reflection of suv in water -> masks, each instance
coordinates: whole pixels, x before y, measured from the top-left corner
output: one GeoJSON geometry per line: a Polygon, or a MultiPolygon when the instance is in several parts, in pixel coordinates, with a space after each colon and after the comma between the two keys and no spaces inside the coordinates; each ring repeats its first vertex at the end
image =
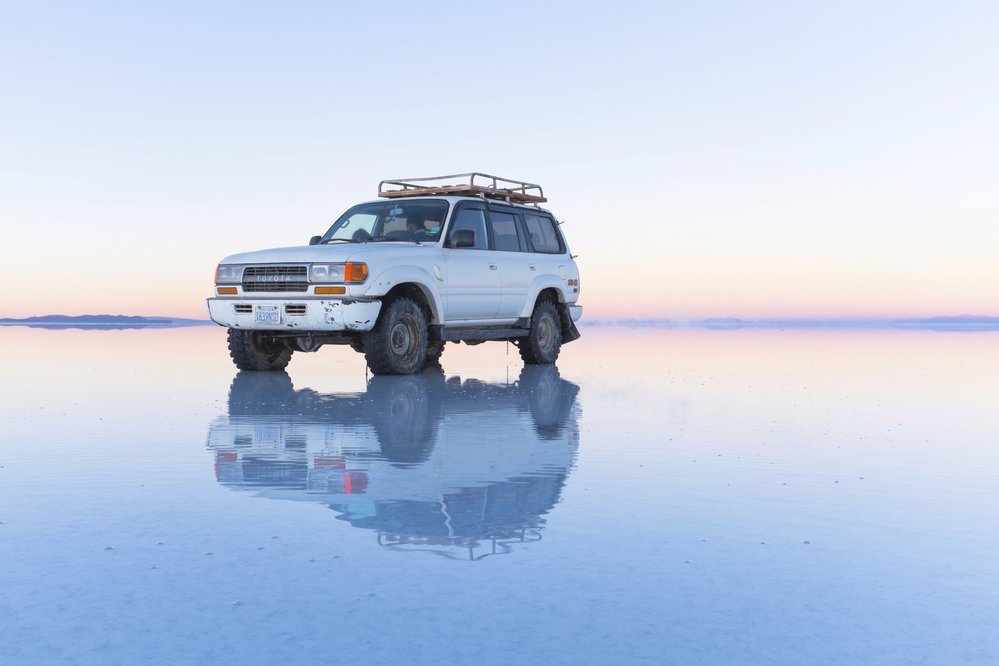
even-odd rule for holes
{"type": "Polygon", "coordinates": [[[381,200],[356,205],[340,216],[323,236],[314,236],[308,246],[264,250],[229,256],[217,266],[215,296],[207,300],[211,319],[229,329],[229,350],[235,364],[242,370],[283,370],[294,351],[311,352],[326,344],[345,344],[362,353],[374,374],[410,374],[439,358],[447,340],[474,344],[490,340],[514,342],[526,364],[551,364],[557,359],[562,344],[580,337],[574,323],[580,316],[578,270],[553,214],[538,205],[547,201],[538,185],[473,173],[435,178],[384,181],[378,186],[381,200]]]}
{"type": "Polygon", "coordinates": [[[577,386],[560,378],[557,368],[550,366],[525,366],[517,382],[507,385],[444,377],[439,367],[404,377],[373,377],[364,393],[321,393],[308,389],[295,390],[287,373],[238,373],[230,389],[228,415],[211,424],[207,445],[213,452],[217,481],[232,488],[251,490],[268,498],[325,503],[354,527],[376,531],[379,544],[388,547],[430,549],[448,556],[505,551],[515,542],[539,540],[547,514],[557,502],[578,448],[577,386]],[[482,431],[489,430],[489,441],[483,441],[482,431]]]}

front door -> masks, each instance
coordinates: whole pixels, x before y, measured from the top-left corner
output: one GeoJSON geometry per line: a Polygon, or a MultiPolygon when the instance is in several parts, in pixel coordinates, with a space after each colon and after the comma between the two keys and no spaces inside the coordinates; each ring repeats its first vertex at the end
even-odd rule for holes
{"type": "Polygon", "coordinates": [[[501,274],[498,253],[490,249],[484,204],[462,204],[456,211],[449,229],[444,251],[447,273],[443,289],[445,323],[496,319],[499,310],[501,297],[501,274]]]}

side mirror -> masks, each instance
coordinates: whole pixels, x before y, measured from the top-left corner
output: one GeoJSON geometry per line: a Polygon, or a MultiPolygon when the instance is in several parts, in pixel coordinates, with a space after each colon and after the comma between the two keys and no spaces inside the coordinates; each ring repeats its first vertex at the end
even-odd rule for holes
{"type": "Polygon", "coordinates": [[[317,235],[316,236],[312,236],[309,241],[310,246],[314,245],[318,245],[320,242],[322,237],[317,235]]]}
{"type": "Polygon", "coordinates": [[[455,231],[455,232],[452,238],[452,246],[455,248],[475,248],[475,234],[473,230],[463,229],[455,231]]]}

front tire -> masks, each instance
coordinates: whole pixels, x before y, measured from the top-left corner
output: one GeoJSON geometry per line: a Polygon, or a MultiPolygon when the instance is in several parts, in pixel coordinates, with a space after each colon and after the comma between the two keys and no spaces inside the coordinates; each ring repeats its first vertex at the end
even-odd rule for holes
{"type": "Polygon", "coordinates": [[[365,356],[368,366],[375,375],[404,375],[416,372],[423,368],[427,356],[428,332],[426,316],[418,304],[410,298],[399,297],[384,305],[375,327],[365,336],[364,343],[365,356]]]}
{"type": "Polygon", "coordinates": [[[532,315],[529,335],[520,339],[518,344],[520,354],[525,364],[532,365],[551,364],[555,362],[560,352],[562,333],[559,313],[556,304],[548,300],[542,300],[537,303],[532,315]]]}
{"type": "Polygon", "coordinates": [[[293,353],[291,349],[273,338],[257,331],[241,330],[229,328],[228,333],[228,348],[232,359],[237,368],[248,371],[276,371],[283,370],[288,364],[293,353]]]}

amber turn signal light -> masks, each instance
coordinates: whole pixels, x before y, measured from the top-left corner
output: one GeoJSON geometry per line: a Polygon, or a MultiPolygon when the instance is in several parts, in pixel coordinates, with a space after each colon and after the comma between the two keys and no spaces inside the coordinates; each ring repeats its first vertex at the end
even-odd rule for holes
{"type": "Polygon", "coordinates": [[[217,287],[217,293],[220,295],[237,295],[237,287],[217,287]]]}
{"type": "Polygon", "coordinates": [[[346,290],[344,286],[320,286],[315,288],[314,293],[318,295],[340,295],[345,294],[346,290]]]}
{"type": "Polygon", "coordinates": [[[350,283],[360,283],[365,281],[368,276],[368,269],[366,263],[357,263],[349,262],[345,264],[344,277],[344,281],[350,283]]]}

